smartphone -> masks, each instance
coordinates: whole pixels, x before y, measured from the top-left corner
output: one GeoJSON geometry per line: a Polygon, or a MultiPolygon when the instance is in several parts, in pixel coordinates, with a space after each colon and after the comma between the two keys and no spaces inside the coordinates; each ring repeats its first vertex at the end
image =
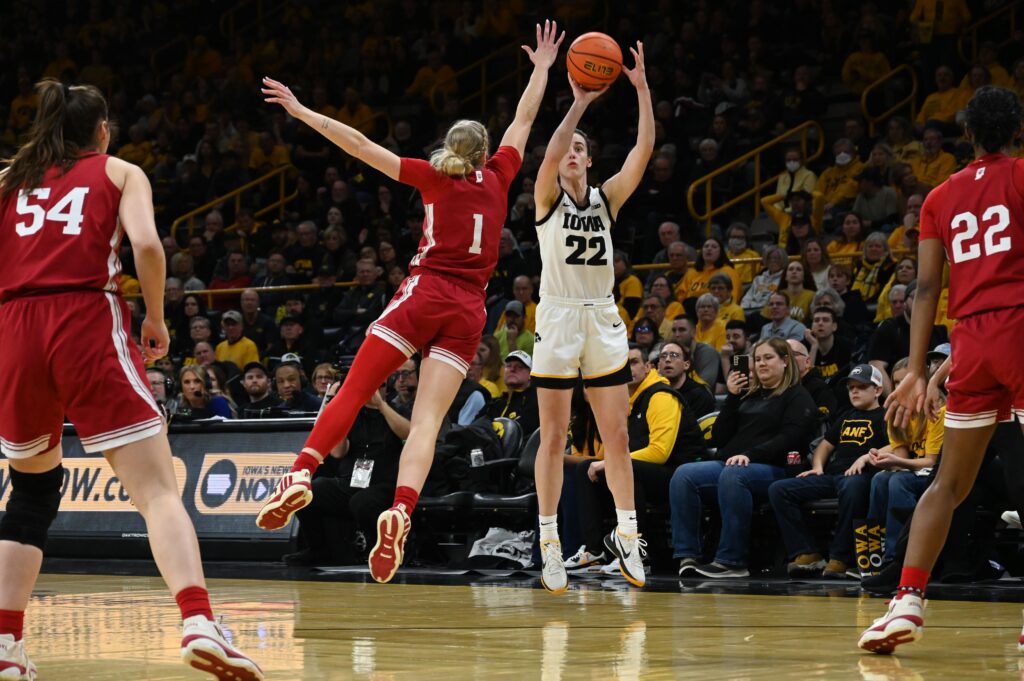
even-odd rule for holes
{"type": "Polygon", "coordinates": [[[734,355],[732,359],[732,369],[749,377],[750,371],[750,359],[749,355],[742,354],[744,355],[734,355]]]}

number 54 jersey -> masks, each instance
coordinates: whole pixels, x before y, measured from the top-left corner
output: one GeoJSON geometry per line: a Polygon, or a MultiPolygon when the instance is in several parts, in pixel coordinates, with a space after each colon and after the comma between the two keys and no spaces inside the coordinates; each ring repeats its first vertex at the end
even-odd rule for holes
{"type": "Polygon", "coordinates": [[[540,296],[579,300],[598,301],[611,297],[614,284],[613,253],[611,231],[614,222],[611,216],[607,199],[598,187],[588,187],[586,204],[578,205],[563,189],[547,215],[536,224],[542,262],[540,296]]]}
{"type": "Polygon", "coordinates": [[[923,204],[920,221],[920,239],[938,239],[943,243],[950,266],[948,317],[958,320],[987,311],[1024,305],[1024,161],[995,152],[974,161],[931,192],[923,204]]]}
{"type": "Polygon", "coordinates": [[[93,153],[83,156],[65,173],[55,166],[46,172],[39,187],[28,190],[16,190],[0,199],[0,251],[3,255],[4,266],[0,268],[0,302],[38,292],[86,289],[119,292],[117,278],[121,268],[118,254],[123,233],[117,219],[121,191],[111,182],[106,172],[107,155],[93,153]]]}

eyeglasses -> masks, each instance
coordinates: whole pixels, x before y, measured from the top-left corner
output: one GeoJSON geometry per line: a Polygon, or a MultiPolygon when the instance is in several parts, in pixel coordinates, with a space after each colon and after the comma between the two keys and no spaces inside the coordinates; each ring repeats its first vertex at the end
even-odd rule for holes
{"type": "Polygon", "coordinates": [[[636,327],[636,331],[640,333],[653,333],[653,329],[651,327],[643,326],[641,327],[636,327]]]}
{"type": "Polygon", "coordinates": [[[404,378],[402,379],[408,378],[416,373],[414,370],[400,370],[393,373],[393,376],[397,378],[404,378]]]}
{"type": "Polygon", "coordinates": [[[800,358],[805,358],[809,357],[809,354],[805,353],[801,353],[794,352],[790,353],[795,357],[800,358]]]}
{"type": "Polygon", "coordinates": [[[659,358],[663,360],[666,359],[679,359],[683,357],[682,353],[673,351],[668,351],[660,354],[659,358]]]}

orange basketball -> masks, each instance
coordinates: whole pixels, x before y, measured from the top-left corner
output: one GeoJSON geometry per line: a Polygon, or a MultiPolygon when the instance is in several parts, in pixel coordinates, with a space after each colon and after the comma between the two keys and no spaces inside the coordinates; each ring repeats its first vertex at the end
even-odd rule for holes
{"type": "Polygon", "coordinates": [[[622,52],[616,41],[606,34],[598,32],[590,32],[580,36],[570,45],[567,56],[567,67],[571,78],[585,90],[599,90],[611,84],[620,74],[622,67],[622,52]]]}

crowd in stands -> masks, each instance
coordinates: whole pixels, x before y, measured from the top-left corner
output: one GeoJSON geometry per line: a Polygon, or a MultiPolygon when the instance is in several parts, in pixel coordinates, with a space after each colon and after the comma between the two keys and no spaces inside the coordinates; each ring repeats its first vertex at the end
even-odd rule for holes
{"type": "MultiPolygon", "coordinates": [[[[759,504],[772,504],[792,574],[853,572],[852,521],[870,518],[890,532],[885,558],[895,562],[895,541],[941,450],[941,424],[919,420],[906,433],[886,428],[877,405],[903,376],[914,298],[919,214],[927,193],[974,157],[958,116],[975,89],[992,82],[1024,94],[1024,38],[1018,34],[1007,46],[980,45],[975,63],[961,64],[954,43],[966,24],[1000,4],[989,0],[912,0],[884,3],[831,0],[662,0],[650,4],[561,1],[548,8],[571,35],[601,27],[625,44],[642,38],[656,115],[656,146],[646,177],[615,223],[615,296],[631,339],[630,437],[639,507],[670,511],[673,555],[682,569],[714,577],[744,574],[749,567],[751,517],[759,504]],[[909,64],[921,76],[922,96],[916,117],[892,116],[873,135],[859,114],[832,121],[824,158],[810,163],[799,146],[779,147],[760,169],[761,176],[782,172],[754,212],[746,201],[707,224],[690,218],[684,198],[691,183],[806,120],[824,121],[833,105],[854,103],[868,86],[899,64],[909,64]],[[801,518],[801,503],[838,496],[838,528],[829,551],[814,543],[801,518]],[[709,505],[722,513],[716,550],[705,551],[702,526],[709,505]],[[792,452],[808,471],[787,478],[792,452]]],[[[31,3],[14,3],[0,27],[0,151],[9,157],[35,115],[33,83],[43,77],[94,84],[106,94],[121,135],[110,151],[149,173],[168,262],[165,314],[172,338],[171,354],[148,368],[151,387],[172,418],[287,416],[315,412],[407,272],[424,230],[425,207],[413,191],[370,170],[259,97],[258,76],[279,77],[318,112],[350,124],[404,156],[425,157],[454,118],[479,116],[478,78],[456,76],[457,70],[531,33],[536,17],[523,2],[282,2],[274,18],[224,36],[219,14],[197,0],[175,3],[62,2],[63,15],[31,3]],[[243,194],[240,206],[217,197],[280,167],[296,196],[279,211],[261,211],[277,195],[260,185],[243,194]],[[174,219],[212,201],[190,229],[170,230],[174,219]],[[263,290],[312,283],[312,290],[263,290]]],[[[533,182],[547,136],[572,98],[564,74],[555,71],[511,198],[497,266],[488,288],[485,336],[449,417],[453,429],[500,416],[519,421],[527,435],[538,427],[537,404],[530,374],[540,264],[534,227],[533,182]]],[[[333,537],[336,516],[352,519],[344,533],[372,524],[393,475],[416,386],[414,361],[388,383],[391,392],[368,403],[300,519],[309,545],[296,562],[349,559],[350,536],[333,537]],[[380,463],[372,485],[353,494],[353,447],[380,463]]],[[[579,520],[565,545],[572,567],[600,559],[601,520],[610,516],[599,439],[582,393],[575,402],[562,514],[579,520]]],[[[592,183],[598,184],[623,160],[635,115],[630,92],[616,86],[591,105],[592,183]]],[[[507,127],[516,93],[508,86],[484,94],[492,141],[507,127]]],[[[752,165],[745,162],[718,175],[710,187],[716,205],[752,185],[752,165]]],[[[941,304],[930,346],[942,350],[952,324],[941,304]]],[[[121,250],[125,294],[139,292],[129,246],[121,250]]],[[[514,68],[515,56],[495,60],[491,74],[514,68]]]]}

